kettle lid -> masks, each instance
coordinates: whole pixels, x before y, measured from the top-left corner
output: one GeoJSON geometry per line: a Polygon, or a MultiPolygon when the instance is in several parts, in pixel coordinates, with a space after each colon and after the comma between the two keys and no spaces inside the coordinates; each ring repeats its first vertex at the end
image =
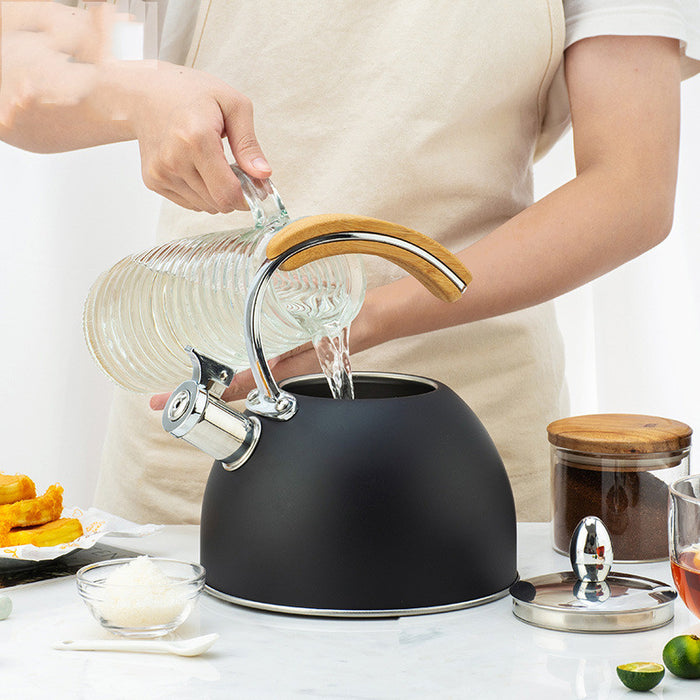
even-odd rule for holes
{"type": "Polygon", "coordinates": [[[609,534],[599,518],[591,516],[581,520],[572,537],[570,551],[572,571],[545,574],[531,579],[518,581],[510,587],[515,617],[533,625],[561,631],[606,633],[643,631],[663,626],[673,619],[673,604],[677,594],[674,588],[660,581],[626,573],[608,573],[613,557],[609,534]]]}

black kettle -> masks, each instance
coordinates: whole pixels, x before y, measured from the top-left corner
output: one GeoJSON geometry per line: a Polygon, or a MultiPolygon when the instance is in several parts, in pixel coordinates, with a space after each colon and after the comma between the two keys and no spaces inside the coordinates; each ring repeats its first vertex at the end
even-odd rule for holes
{"type": "Polygon", "coordinates": [[[380,255],[411,271],[432,293],[448,301],[459,298],[471,276],[453,255],[424,235],[386,222],[364,218],[324,216],[304,218],[282,228],[268,244],[267,256],[248,294],[245,321],[247,349],[257,387],[248,397],[246,413],[236,412],[219,399],[234,374],[231,369],[188,348],[194,367],[194,377],[180,385],[171,395],[163,413],[163,428],[215,457],[203,499],[201,519],[201,562],[206,570],[206,589],[213,595],[238,604],[280,612],[327,616],[366,617],[429,613],[477,605],[504,596],[517,579],[515,510],[511,488],[500,456],[480,420],[457,394],[437,381],[415,376],[378,373],[354,373],[355,400],[334,400],[322,374],[295,378],[276,385],[259,340],[260,300],[275,269],[291,269],[327,255],[358,252],[380,255]]]}

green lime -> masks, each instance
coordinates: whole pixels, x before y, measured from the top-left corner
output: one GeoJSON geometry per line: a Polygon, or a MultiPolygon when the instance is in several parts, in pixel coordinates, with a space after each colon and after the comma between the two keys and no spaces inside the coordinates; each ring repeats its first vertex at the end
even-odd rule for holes
{"type": "Polygon", "coordinates": [[[700,638],[696,635],[680,635],[670,640],[665,646],[663,652],[663,661],[670,672],[679,677],[689,679],[700,678],[700,638]]]}
{"type": "Polygon", "coordinates": [[[655,687],[663,678],[665,670],[661,664],[649,662],[633,662],[617,666],[617,674],[623,684],[632,690],[639,691],[646,691],[655,687]]]}

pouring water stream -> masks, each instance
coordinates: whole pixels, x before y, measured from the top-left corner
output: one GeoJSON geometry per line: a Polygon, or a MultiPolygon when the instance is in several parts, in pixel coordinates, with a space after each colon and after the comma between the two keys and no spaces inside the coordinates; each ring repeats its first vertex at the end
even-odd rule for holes
{"type": "Polygon", "coordinates": [[[314,339],[313,343],[322,371],[328,382],[333,399],[354,399],[354,392],[349,353],[349,326],[345,326],[338,333],[325,335],[314,339]]]}

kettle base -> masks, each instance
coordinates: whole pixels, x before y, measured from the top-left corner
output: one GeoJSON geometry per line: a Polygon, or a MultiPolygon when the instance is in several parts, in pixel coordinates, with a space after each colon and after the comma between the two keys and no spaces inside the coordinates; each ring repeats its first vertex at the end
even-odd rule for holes
{"type": "Polygon", "coordinates": [[[476,599],[449,604],[416,608],[377,610],[373,609],[365,610],[353,610],[306,608],[273,604],[243,599],[238,597],[223,593],[205,584],[204,590],[214,597],[240,606],[272,612],[297,615],[321,617],[366,618],[385,618],[448,612],[481,605],[492,602],[506,596],[509,592],[510,586],[491,595],[476,599]]]}

